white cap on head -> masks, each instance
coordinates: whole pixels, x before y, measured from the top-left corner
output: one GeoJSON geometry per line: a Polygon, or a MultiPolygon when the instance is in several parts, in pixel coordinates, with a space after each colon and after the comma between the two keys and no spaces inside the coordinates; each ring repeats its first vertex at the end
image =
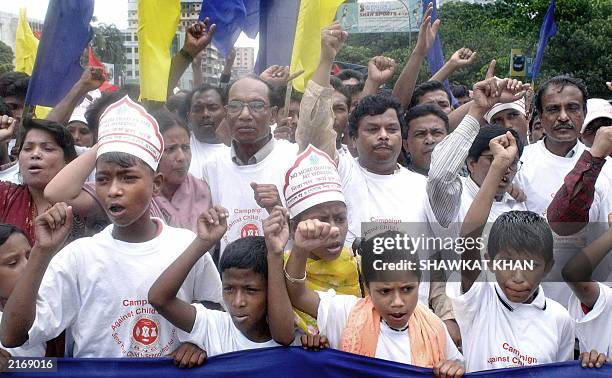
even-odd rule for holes
{"type": "Polygon", "coordinates": [[[294,164],[286,173],[283,192],[291,218],[316,205],[327,202],[334,201],[345,202],[340,179],[337,168],[334,162],[327,154],[311,145],[309,145],[304,152],[298,155],[294,164]]]}
{"type": "Polygon", "coordinates": [[[74,110],[72,114],[69,119],[68,123],[77,121],[82,123],[87,124],[86,118],[85,117],[85,113],[89,105],[95,100],[100,97],[101,97],[101,93],[98,88],[93,91],[88,92],[88,97],[83,98],[83,100],[74,110]],[[91,100],[88,98],[90,96],[91,100]]]}
{"type": "Polygon", "coordinates": [[[587,100],[587,113],[585,117],[581,131],[582,134],[588,124],[594,120],[598,118],[607,118],[612,119],[612,106],[607,100],[599,98],[592,98],[587,100]]]}
{"type": "Polygon", "coordinates": [[[524,116],[526,116],[525,103],[524,99],[522,97],[521,99],[508,103],[498,103],[493,106],[487,113],[485,113],[484,117],[487,123],[491,123],[491,119],[498,113],[502,111],[510,109],[514,109],[520,112],[524,116]]]}
{"type": "Polygon", "coordinates": [[[101,116],[99,121],[97,158],[106,152],[123,152],[140,158],[156,172],[164,147],[163,139],[156,121],[142,106],[134,102],[126,95],[118,101],[108,106],[101,116]]]}

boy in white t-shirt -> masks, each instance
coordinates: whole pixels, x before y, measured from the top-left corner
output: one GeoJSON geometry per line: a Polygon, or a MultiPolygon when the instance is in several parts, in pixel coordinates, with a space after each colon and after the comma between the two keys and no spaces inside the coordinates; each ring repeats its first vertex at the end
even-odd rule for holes
{"type": "Polygon", "coordinates": [[[316,319],[320,334],[326,336],[330,347],[356,354],[424,367],[433,368],[435,376],[458,377],[463,375],[462,357],[450,336],[443,322],[425,306],[418,302],[420,275],[417,258],[413,250],[397,245],[390,246],[379,242],[408,236],[393,230],[369,238],[360,246],[362,269],[368,294],[365,298],[338,294],[334,291],[313,291],[306,286],[306,254],[336,238],[339,232],[339,228],[312,218],[299,223],[295,232],[295,243],[305,247],[292,252],[303,255],[288,261],[285,273],[287,287],[293,306],[316,319]],[[410,268],[385,268],[382,263],[397,266],[404,263],[410,268]],[[386,247],[381,251],[376,251],[382,245],[386,247]]]}
{"type": "Polygon", "coordinates": [[[227,229],[228,211],[222,207],[216,206],[199,216],[197,236],[179,258],[167,268],[150,289],[149,301],[157,311],[182,331],[179,336],[181,341],[196,344],[210,356],[242,350],[287,345],[294,341],[293,313],[282,275],[268,274],[273,271],[283,271],[283,248],[288,239],[287,211],[277,206],[263,223],[266,237],[258,236],[241,238],[229,244],[219,262],[223,288],[223,299],[228,312],[210,310],[199,304],[192,304],[176,296],[192,268],[221,238],[227,229]]]}
{"type": "MultiPolygon", "coordinates": [[[[565,361],[573,359],[574,341],[574,325],[566,310],[558,303],[546,297],[540,283],[553,266],[553,240],[552,233],[545,219],[530,211],[510,211],[499,216],[492,226],[488,237],[486,259],[489,267],[498,262],[498,268],[493,267],[496,282],[475,282],[487,276],[479,264],[483,264],[480,249],[467,250],[461,254],[462,263],[461,279],[447,283],[447,295],[451,299],[455,316],[462,333],[462,342],[467,372],[518,366],[524,366],[565,361]]],[[[516,158],[517,148],[515,138],[508,132],[491,140],[489,147],[494,157],[484,181],[465,218],[461,233],[464,237],[474,239],[481,237],[485,225],[500,182],[516,158]]]]}
{"type": "MultiPolygon", "coordinates": [[[[562,273],[565,280],[573,291],[568,304],[568,309],[576,324],[576,334],[579,341],[581,354],[580,359],[583,367],[601,367],[608,360],[612,358],[612,288],[604,284],[592,280],[592,274],[595,269],[612,249],[612,227],[607,232],[570,259],[565,266],[562,273]]],[[[612,212],[608,217],[608,221],[612,224],[612,212]]]]}
{"type": "MultiPolygon", "coordinates": [[[[55,257],[51,251],[33,251],[23,273],[6,305],[1,328],[2,343],[8,347],[29,346],[50,340],[67,328],[74,343],[73,357],[154,357],[168,355],[179,347],[177,329],[164,319],[147,301],[147,293],[154,280],[178,255],[194,237],[191,231],[169,227],[159,219],[151,217],[148,211],[153,193],[160,189],[161,176],[155,173],[164,147],[157,123],[141,106],[133,102],[126,96],[106,109],[100,121],[96,168],[96,193],[113,224],[92,237],[79,239],[64,247],[55,257]]],[[[208,256],[194,267],[179,294],[185,301],[221,301],[221,283],[212,259],[208,256]]],[[[51,226],[52,232],[68,214],[53,214],[56,226],[51,226]]]]}

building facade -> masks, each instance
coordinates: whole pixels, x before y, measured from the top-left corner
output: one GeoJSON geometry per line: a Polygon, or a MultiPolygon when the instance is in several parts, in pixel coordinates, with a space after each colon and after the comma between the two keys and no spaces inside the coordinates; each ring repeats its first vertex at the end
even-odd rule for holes
{"type": "Polygon", "coordinates": [[[253,72],[254,67],[255,63],[255,58],[254,53],[255,49],[252,47],[236,47],[236,56],[232,70],[232,77],[236,78],[253,72]]]}
{"type": "MultiPolygon", "coordinates": [[[[15,54],[15,46],[17,26],[18,26],[19,15],[0,11],[0,40],[7,45],[13,50],[13,54],[15,54]]],[[[28,18],[28,22],[32,30],[35,34],[42,32],[44,21],[37,20],[28,18]]],[[[14,64],[14,58],[13,61],[14,64]]]]}

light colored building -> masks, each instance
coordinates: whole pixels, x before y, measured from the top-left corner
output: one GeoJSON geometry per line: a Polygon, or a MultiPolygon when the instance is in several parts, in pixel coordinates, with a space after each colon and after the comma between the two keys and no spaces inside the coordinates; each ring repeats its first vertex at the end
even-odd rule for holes
{"type": "Polygon", "coordinates": [[[254,67],[255,63],[254,48],[252,47],[236,47],[236,56],[232,70],[232,77],[236,78],[253,72],[254,67]]]}
{"type": "MultiPolygon", "coordinates": [[[[137,33],[138,25],[137,0],[128,0],[128,29],[124,31],[124,46],[126,50],[126,83],[139,83],[139,78],[138,38],[137,33]]],[[[180,19],[177,32],[171,46],[171,54],[173,55],[178,52],[184,43],[185,37],[185,30],[191,25],[198,20],[201,7],[201,0],[181,0],[180,19]]],[[[207,47],[202,60],[202,68],[203,82],[213,85],[218,85],[220,76],[223,69],[224,59],[220,56],[218,51],[213,46],[207,47]]],[[[185,72],[179,81],[178,87],[182,89],[189,89],[193,88],[193,72],[190,64],[185,72]]]]}
{"type": "MultiPolygon", "coordinates": [[[[0,40],[7,45],[13,50],[13,55],[15,52],[15,48],[16,34],[19,16],[18,14],[14,14],[0,11],[0,40]]],[[[29,18],[28,17],[28,21],[33,32],[38,33],[42,32],[44,21],[37,20],[29,18]]]]}

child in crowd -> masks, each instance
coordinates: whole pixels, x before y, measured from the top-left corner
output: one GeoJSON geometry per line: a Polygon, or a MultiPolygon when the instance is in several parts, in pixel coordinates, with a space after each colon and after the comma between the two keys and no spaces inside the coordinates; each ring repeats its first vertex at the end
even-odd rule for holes
{"type": "MultiPolygon", "coordinates": [[[[476,265],[481,262],[481,250],[466,250],[460,257],[473,270],[461,269],[461,280],[451,278],[447,284],[447,294],[451,300],[456,320],[461,330],[463,350],[466,360],[466,371],[474,371],[566,361],[573,359],[574,343],[574,326],[568,313],[562,305],[546,297],[540,283],[553,266],[553,240],[552,233],[545,219],[530,211],[511,211],[500,215],[491,227],[485,258],[491,267],[494,262],[509,263],[512,267],[494,269],[495,282],[477,282],[483,271],[476,265]]],[[[489,145],[493,160],[485,178],[465,218],[461,232],[462,236],[474,239],[480,237],[502,178],[509,171],[517,156],[517,143],[512,133],[508,132],[491,140],[489,145]]]]}
{"type": "MultiPolygon", "coordinates": [[[[298,224],[305,220],[319,220],[339,229],[338,237],[315,249],[309,249],[309,246],[293,242],[292,251],[284,253],[287,266],[306,266],[306,276],[297,280],[305,283],[307,288],[311,290],[325,291],[332,289],[341,294],[363,297],[363,290],[360,285],[360,276],[357,259],[351,250],[344,245],[348,229],[347,210],[340,180],[336,166],[327,154],[311,145],[298,156],[294,165],[290,168],[285,176],[284,194],[291,219],[290,228],[293,236],[298,224]],[[307,261],[300,261],[303,257],[307,261]]],[[[318,333],[317,320],[302,312],[295,309],[297,326],[308,334],[314,335],[318,333]]]]}
{"type": "MultiPolygon", "coordinates": [[[[147,293],[153,282],[192,240],[194,235],[190,230],[172,228],[159,219],[150,217],[149,210],[153,193],[160,189],[161,177],[156,172],[164,146],[156,121],[145,110],[126,96],[107,109],[100,122],[96,164],[96,194],[112,224],[92,237],[79,239],[66,246],[55,256],[51,249],[32,250],[28,263],[7,302],[0,330],[2,344],[9,347],[30,347],[51,339],[67,328],[74,343],[73,357],[152,357],[170,354],[179,347],[178,330],[164,319],[147,301],[147,293]]],[[[204,301],[221,302],[221,283],[216,269],[209,255],[196,262],[178,295],[187,302],[204,301]]],[[[64,224],[71,223],[72,209],[61,205],[51,215],[47,215],[51,235],[55,236],[64,224]]]]}
{"type": "MultiPolygon", "coordinates": [[[[7,224],[0,224],[0,276],[2,279],[0,281],[0,321],[2,318],[2,312],[7,301],[17,281],[23,272],[27,262],[28,257],[32,248],[28,240],[23,231],[13,225],[7,224]]],[[[10,356],[17,357],[44,357],[46,347],[45,343],[40,343],[27,348],[20,347],[14,348],[6,348],[0,344],[0,354],[7,351],[10,356]]],[[[40,248],[40,244],[35,244],[35,248],[40,248]]],[[[53,248],[58,248],[58,246],[50,246],[53,248]]],[[[58,241],[63,242],[63,240],[58,241]]]]}
{"type": "Polygon", "coordinates": [[[397,245],[386,249],[380,255],[375,253],[376,238],[401,238],[406,235],[395,231],[387,231],[372,237],[365,241],[360,249],[365,285],[369,294],[364,298],[348,295],[338,295],[332,289],[326,292],[309,290],[299,278],[305,276],[305,264],[308,251],[320,248],[337,238],[340,232],[338,227],[310,218],[301,222],[295,232],[295,244],[309,247],[302,249],[294,249],[292,254],[302,254],[293,261],[302,263],[287,265],[286,280],[290,298],[293,306],[316,319],[320,333],[327,336],[330,347],[357,354],[434,369],[437,376],[458,377],[463,375],[463,368],[459,362],[463,359],[452,340],[443,322],[425,306],[418,303],[418,290],[420,278],[416,256],[407,249],[397,245]],[[418,268],[413,270],[378,271],[372,268],[382,261],[395,263],[408,260],[418,268]]]}
{"type": "Polygon", "coordinates": [[[198,233],[189,246],[159,277],[149,291],[149,301],[157,311],[183,332],[179,334],[181,341],[195,344],[206,351],[208,356],[242,350],[292,344],[294,340],[294,328],[292,318],[292,311],[282,274],[282,254],[289,235],[285,209],[276,207],[264,222],[265,237],[257,236],[241,238],[227,245],[219,263],[223,288],[223,299],[227,312],[210,310],[199,304],[194,304],[176,296],[192,268],[203,258],[210,256],[205,252],[216,245],[227,229],[228,211],[216,205],[198,217],[198,233]],[[280,272],[273,276],[272,271],[280,272]]]}
{"type": "MultiPolygon", "coordinates": [[[[601,367],[608,359],[612,358],[612,288],[604,284],[592,281],[592,274],[599,264],[612,249],[612,227],[610,229],[582,251],[569,260],[563,270],[563,277],[574,293],[570,298],[568,306],[570,314],[576,323],[576,335],[579,340],[581,354],[580,359],[583,367],[601,367]]],[[[608,217],[608,221],[612,225],[612,212],[608,217]]]]}

